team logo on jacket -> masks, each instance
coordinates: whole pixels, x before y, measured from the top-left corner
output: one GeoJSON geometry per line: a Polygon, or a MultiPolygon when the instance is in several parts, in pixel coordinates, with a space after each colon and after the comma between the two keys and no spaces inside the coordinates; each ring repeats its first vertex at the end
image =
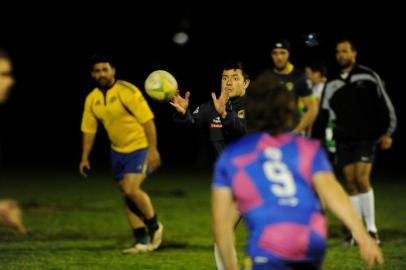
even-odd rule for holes
{"type": "Polygon", "coordinates": [[[216,117],[214,118],[213,119],[211,124],[211,128],[222,128],[222,125],[220,117],[216,117]]]}
{"type": "Polygon", "coordinates": [[[238,115],[237,113],[238,117],[239,118],[244,119],[245,117],[245,110],[242,110],[238,111],[238,115]]]}
{"type": "Polygon", "coordinates": [[[286,87],[290,92],[294,87],[294,83],[290,82],[288,82],[286,83],[286,87]]]}
{"type": "Polygon", "coordinates": [[[198,114],[199,112],[199,107],[198,107],[194,110],[193,114],[198,114]]]}

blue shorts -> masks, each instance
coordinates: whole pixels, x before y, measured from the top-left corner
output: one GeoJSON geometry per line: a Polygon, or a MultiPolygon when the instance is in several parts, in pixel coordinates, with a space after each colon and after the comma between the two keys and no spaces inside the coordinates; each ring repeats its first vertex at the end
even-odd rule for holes
{"type": "Polygon", "coordinates": [[[290,262],[292,263],[287,262],[283,263],[284,262],[275,262],[267,261],[269,262],[258,263],[252,262],[252,265],[250,269],[250,267],[246,267],[246,269],[257,270],[320,270],[322,265],[322,261],[314,262],[302,262],[304,263],[296,262],[290,262]]]}
{"type": "Polygon", "coordinates": [[[149,174],[149,169],[146,162],[147,154],[148,151],[146,147],[129,153],[120,153],[113,150],[111,152],[111,157],[113,176],[116,181],[122,180],[125,174],[133,173],[142,174],[149,174]]]}

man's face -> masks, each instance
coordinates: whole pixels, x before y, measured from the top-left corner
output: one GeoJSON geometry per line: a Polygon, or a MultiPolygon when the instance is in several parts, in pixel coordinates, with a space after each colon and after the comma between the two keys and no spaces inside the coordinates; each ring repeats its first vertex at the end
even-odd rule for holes
{"type": "Polygon", "coordinates": [[[0,104],[5,102],[7,100],[8,94],[10,90],[14,83],[14,79],[12,75],[12,66],[10,60],[5,58],[0,58],[0,104]]]}
{"type": "Polygon", "coordinates": [[[229,70],[223,70],[221,88],[222,91],[227,91],[230,97],[230,98],[237,97],[245,95],[246,88],[248,87],[249,81],[250,80],[245,80],[241,69],[231,69],[229,70]]]}
{"type": "Polygon", "coordinates": [[[272,50],[272,59],[276,69],[280,70],[284,70],[286,67],[289,61],[289,51],[285,49],[279,48],[277,48],[272,50]]]}
{"type": "Polygon", "coordinates": [[[340,66],[340,67],[345,68],[352,66],[356,61],[356,56],[357,54],[355,50],[354,50],[349,42],[341,42],[343,43],[338,43],[336,47],[336,57],[337,61],[340,66]]]}
{"type": "Polygon", "coordinates": [[[100,88],[104,89],[110,86],[114,83],[115,79],[115,68],[114,68],[108,63],[97,63],[93,66],[92,75],[93,79],[94,79],[100,88]]]}

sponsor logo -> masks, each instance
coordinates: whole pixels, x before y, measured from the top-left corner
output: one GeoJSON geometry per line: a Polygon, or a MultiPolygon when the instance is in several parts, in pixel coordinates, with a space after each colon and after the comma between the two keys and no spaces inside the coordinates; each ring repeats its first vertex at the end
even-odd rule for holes
{"type": "Polygon", "coordinates": [[[370,158],[365,156],[362,156],[361,159],[361,161],[365,162],[370,161],[370,158]]]}
{"type": "Polygon", "coordinates": [[[211,126],[211,128],[222,128],[223,127],[222,124],[216,124],[212,123],[211,126]]]}
{"type": "Polygon", "coordinates": [[[294,207],[298,205],[299,201],[296,197],[293,197],[289,198],[283,198],[278,200],[278,204],[285,206],[289,206],[294,207]]]}
{"type": "Polygon", "coordinates": [[[110,98],[109,103],[114,103],[117,99],[117,97],[113,96],[114,97],[110,98]]]}
{"type": "Polygon", "coordinates": [[[238,111],[238,118],[244,119],[245,117],[245,110],[242,110],[238,111]]]}
{"type": "Polygon", "coordinates": [[[221,122],[221,121],[220,117],[216,117],[211,121],[214,123],[220,124],[221,122]]]}
{"type": "Polygon", "coordinates": [[[198,114],[199,112],[199,107],[198,107],[194,110],[193,114],[198,114]]]}
{"type": "Polygon", "coordinates": [[[293,91],[292,90],[294,87],[294,83],[290,82],[288,82],[286,83],[286,87],[289,91],[293,91]]]}
{"type": "Polygon", "coordinates": [[[268,262],[269,260],[269,259],[265,257],[261,257],[257,256],[258,257],[254,257],[254,262],[258,264],[263,264],[268,262]]]}

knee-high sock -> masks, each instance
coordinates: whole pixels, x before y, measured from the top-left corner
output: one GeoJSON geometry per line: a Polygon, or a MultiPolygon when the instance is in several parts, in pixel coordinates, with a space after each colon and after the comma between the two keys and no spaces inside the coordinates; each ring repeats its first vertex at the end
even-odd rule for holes
{"type": "Polygon", "coordinates": [[[140,210],[135,203],[130,198],[126,197],[125,198],[125,202],[128,207],[130,211],[140,218],[140,219],[145,220],[145,218],[141,211],[140,210]]]}
{"type": "Polygon", "coordinates": [[[373,232],[377,232],[377,229],[375,221],[375,212],[374,193],[372,189],[370,191],[365,193],[359,194],[359,197],[362,215],[366,224],[367,230],[373,232]]]}
{"type": "Polygon", "coordinates": [[[359,195],[353,195],[355,196],[350,196],[350,199],[356,212],[362,221],[362,214],[360,200],[359,195]]]}

